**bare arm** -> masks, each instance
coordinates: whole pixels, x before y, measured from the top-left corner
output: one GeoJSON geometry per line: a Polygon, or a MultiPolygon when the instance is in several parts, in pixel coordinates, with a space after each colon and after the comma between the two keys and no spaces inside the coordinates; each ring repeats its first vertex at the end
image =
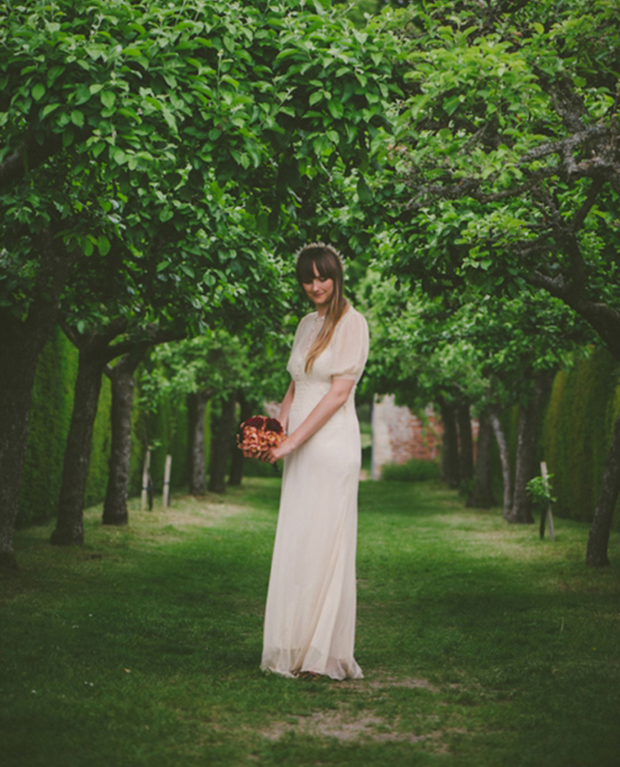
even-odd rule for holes
{"type": "MultiPolygon", "coordinates": [[[[355,383],[353,379],[334,379],[331,388],[323,397],[302,423],[278,446],[267,451],[263,459],[271,463],[289,454],[317,432],[334,414],[346,401],[355,383]]],[[[288,411],[285,416],[288,418],[288,411]]],[[[284,411],[284,401],[282,408],[284,411]]]]}
{"type": "Polygon", "coordinates": [[[291,380],[288,388],[282,403],[279,417],[279,421],[287,432],[289,415],[295,391],[295,385],[294,380],[291,380]]]}

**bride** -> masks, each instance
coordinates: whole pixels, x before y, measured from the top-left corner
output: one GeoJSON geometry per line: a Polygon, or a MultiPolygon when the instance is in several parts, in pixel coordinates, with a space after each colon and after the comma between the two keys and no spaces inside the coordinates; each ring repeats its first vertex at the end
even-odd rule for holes
{"type": "Polygon", "coordinates": [[[361,458],[360,436],[353,395],[368,356],[368,328],[365,318],[352,307],[343,295],[343,268],[338,252],[328,244],[314,243],[303,248],[297,256],[296,279],[317,310],[305,316],[298,325],[287,369],[292,378],[281,407],[280,420],[288,435],[280,445],[267,451],[262,458],[272,463],[285,457],[280,505],[265,614],[262,668],[288,676],[326,675],[334,679],[361,678],[363,673],[354,658],[356,599],[355,566],[357,527],[357,496],[361,458]]]}

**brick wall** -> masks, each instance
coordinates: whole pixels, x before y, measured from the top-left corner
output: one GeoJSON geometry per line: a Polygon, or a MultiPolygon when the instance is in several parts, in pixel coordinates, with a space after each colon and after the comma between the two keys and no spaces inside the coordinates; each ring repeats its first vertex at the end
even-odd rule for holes
{"type": "MultiPolygon", "coordinates": [[[[409,459],[426,460],[437,460],[440,456],[442,433],[442,425],[432,406],[428,406],[420,415],[413,414],[406,406],[396,406],[394,395],[387,395],[375,400],[373,407],[373,448],[372,477],[376,479],[380,478],[382,466],[387,463],[405,464],[409,459]]],[[[472,430],[475,441],[478,431],[478,422],[472,419],[472,430]]]]}

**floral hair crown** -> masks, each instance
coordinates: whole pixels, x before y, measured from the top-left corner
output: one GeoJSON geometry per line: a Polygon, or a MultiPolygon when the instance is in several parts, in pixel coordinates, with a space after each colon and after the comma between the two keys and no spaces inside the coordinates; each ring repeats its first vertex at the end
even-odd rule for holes
{"type": "Polygon", "coordinates": [[[300,248],[295,254],[295,261],[298,262],[302,254],[307,250],[316,248],[320,248],[328,251],[338,259],[344,272],[345,266],[345,260],[341,253],[332,246],[323,242],[312,242],[314,243],[309,243],[300,248]]]}

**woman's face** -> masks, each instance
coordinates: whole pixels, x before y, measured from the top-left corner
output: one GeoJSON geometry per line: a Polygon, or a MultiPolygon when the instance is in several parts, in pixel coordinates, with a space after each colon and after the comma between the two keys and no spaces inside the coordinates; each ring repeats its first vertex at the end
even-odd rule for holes
{"type": "Polygon", "coordinates": [[[304,290],[309,298],[313,301],[320,316],[325,313],[332,298],[334,291],[334,281],[332,278],[322,277],[319,272],[315,263],[313,265],[314,278],[312,282],[302,283],[304,290]]]}

